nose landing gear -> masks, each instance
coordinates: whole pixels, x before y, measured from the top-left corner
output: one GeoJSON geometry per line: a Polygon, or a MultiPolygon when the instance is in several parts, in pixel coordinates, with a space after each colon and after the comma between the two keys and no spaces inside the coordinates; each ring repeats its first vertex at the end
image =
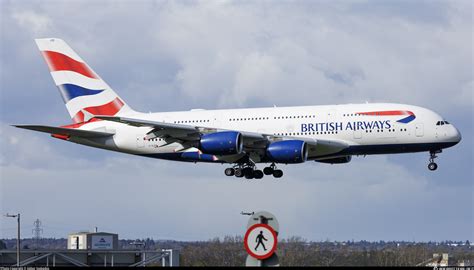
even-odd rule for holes
{"type": "Polygon", "coordinates": [[[434,162],[435,158],[437,158],[437,154],[442,152],[441,150],[438,150],[434,151],[430,151],[430,157],[429,161],[428,168],[430,171],[434,171],[437,170],[438,166],[437,163],[434,162]]]}

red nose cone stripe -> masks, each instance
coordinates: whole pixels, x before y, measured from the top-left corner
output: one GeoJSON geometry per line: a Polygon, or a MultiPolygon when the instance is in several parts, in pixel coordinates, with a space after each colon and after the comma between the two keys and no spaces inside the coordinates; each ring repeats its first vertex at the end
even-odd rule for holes
{"type": "Polygon", "coordinates": [[[51,72],[56,71],[70,71],[78,73],[90,78],[98,79],[94,72],[87,67],[84,63],[77,61],[63,54],[57,52],[51,51],[42,51],[43,55],[49,67],[51,72]]]}
{"type": "MultiPolygon", "coordinates": [[[[124,103],[117,97],[112,101],[106,104],[98,106],[85,108],[83,109],[90,113],[94,115],[108,115],[112,116],[114,115],[123,107],[124,103]]],[[[80,111],[73,117],[73,121],[76,123],[80,123],[84,121],[84,115],[82,111],[80,111]]]]}

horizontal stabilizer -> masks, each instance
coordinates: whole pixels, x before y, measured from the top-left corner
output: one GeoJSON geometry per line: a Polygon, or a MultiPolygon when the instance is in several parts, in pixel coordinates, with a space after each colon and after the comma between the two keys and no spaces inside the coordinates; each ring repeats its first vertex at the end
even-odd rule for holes
{"type": "Polygon", "coordinates": [[[14,125],[15,127],[25,129],[31,130],[48,133],[58,135],[62,135],[79,137],[86,138],[95,138],[113,136],[114,134],[115,133],[102,132],[76,129],[56,127],[49,126],[33,125],[14,125]]]}

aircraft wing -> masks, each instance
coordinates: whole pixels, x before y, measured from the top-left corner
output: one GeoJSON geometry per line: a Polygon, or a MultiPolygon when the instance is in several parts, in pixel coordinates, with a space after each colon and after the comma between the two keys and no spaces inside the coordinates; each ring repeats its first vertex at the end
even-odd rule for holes
{"type": "MultiPolygon", "coordinates": [[[[147,133],[147,138],[152,138],[159,137],[163,138],[168,142],[177,142],[184,143],[199,140],[201,134],[210,133],[221,131],[229,131],[220,129],[188,125],[136,119],[124,117],[113,116],[93,115],[94,118],[126,124],[138,127],[149,127],[153,129],[147,133]]],[[[339,140],[319,139],[283,136],[279,136],[271,134],[248,132],[235,130],[242,134],[244,142],[244,147],[247,152],[252,151],[263,151],[271,142],[285,140],[303,140],[308,144],[309,157],[324,156],[334,154],[341,151],[349,146],[345,141],[339,140]]]]}
{"type": "Polygon", "coordinates": [[[113,136],[114,134],[115,133],[102,132],[76,129],[57,127],[37,125],[14,125],[15,127],[25,129],[37,131],[47,133],[49,133],[53,135],[58,135],[73,136],[85,138],[95,138],[113,136]]]}
{"type": "MultiPolygon", "coordinates": [[[[205,127],[186,125],[153,121],[123,117],[111,116],[101,116],[93,116],[94,118],[117,122],[138,127],[149,127],[153,129],[146,134],[148,138],[160,137],[163,138],[173,138],[182,141],[194,141],[199,139],[201,134],[212,133],[225,130],[220,129],[205,127]]],[[[269,136],[274,136],[250,132],[240,132],[244,138],[244,146],[256,146],[265,143],[265,148],[269,136]]]]}
{"type": "Polygon", "coordinates": [[[163,138],[172,138],[177,139],[181,141],[191,141],[199,139],[201,133],[215,132],[217,129],[212,129],[206,128],[187,125],[169,123],[153,121],[123,117],[113,116],[104,116],[93,116],[94,118],[99,119],[116,122],[138,127],[149,127],[153,129],[147,133],[147,139],[158,137],[163,138]]]}
{"type": "Polygon", "coordinates": [[[326,156],[338,153],[348,147],[350,147],[348,143],[342,140],[320,139],[316,139],[294,138],[299,139],[305,141],[308,145],[308,157],[315,157],[326,156]]]}

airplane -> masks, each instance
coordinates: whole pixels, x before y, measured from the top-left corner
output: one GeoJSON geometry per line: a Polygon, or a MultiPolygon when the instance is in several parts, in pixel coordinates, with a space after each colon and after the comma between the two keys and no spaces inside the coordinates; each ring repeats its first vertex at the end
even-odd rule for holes
{"type": "Polygon", "coordinates": [[[39,125],[13,125],[20,128],[49,133],[54,138],[92,147],[153,158],[177,161],[229,164],[224,171],[225,175],[249,179],[262,179],[266,174],[280,179],[284,172],[276,166],[280,164],[294,164],[312,161],[331,164],[341,164],[350,162],[353,156],[423,152],[430,152],[428,170],[435,171],[438,166],[434,160],[441,151],[460,142],[461,134],[455,127],[438,114],[426,108],[411,105],[388,103],[376,103],[312,106],[278,107],[212,110],[196,109],[188,111],[145,113],[135,111],[98,75],[86,63],[77,53],[62,40],[57,38],[42,38],[35,41],[50,70],[51,74],[74,123],[58,127],[39,125]],[[256,167],[261,162],[266,166],[262,171],[256,167]]]}

